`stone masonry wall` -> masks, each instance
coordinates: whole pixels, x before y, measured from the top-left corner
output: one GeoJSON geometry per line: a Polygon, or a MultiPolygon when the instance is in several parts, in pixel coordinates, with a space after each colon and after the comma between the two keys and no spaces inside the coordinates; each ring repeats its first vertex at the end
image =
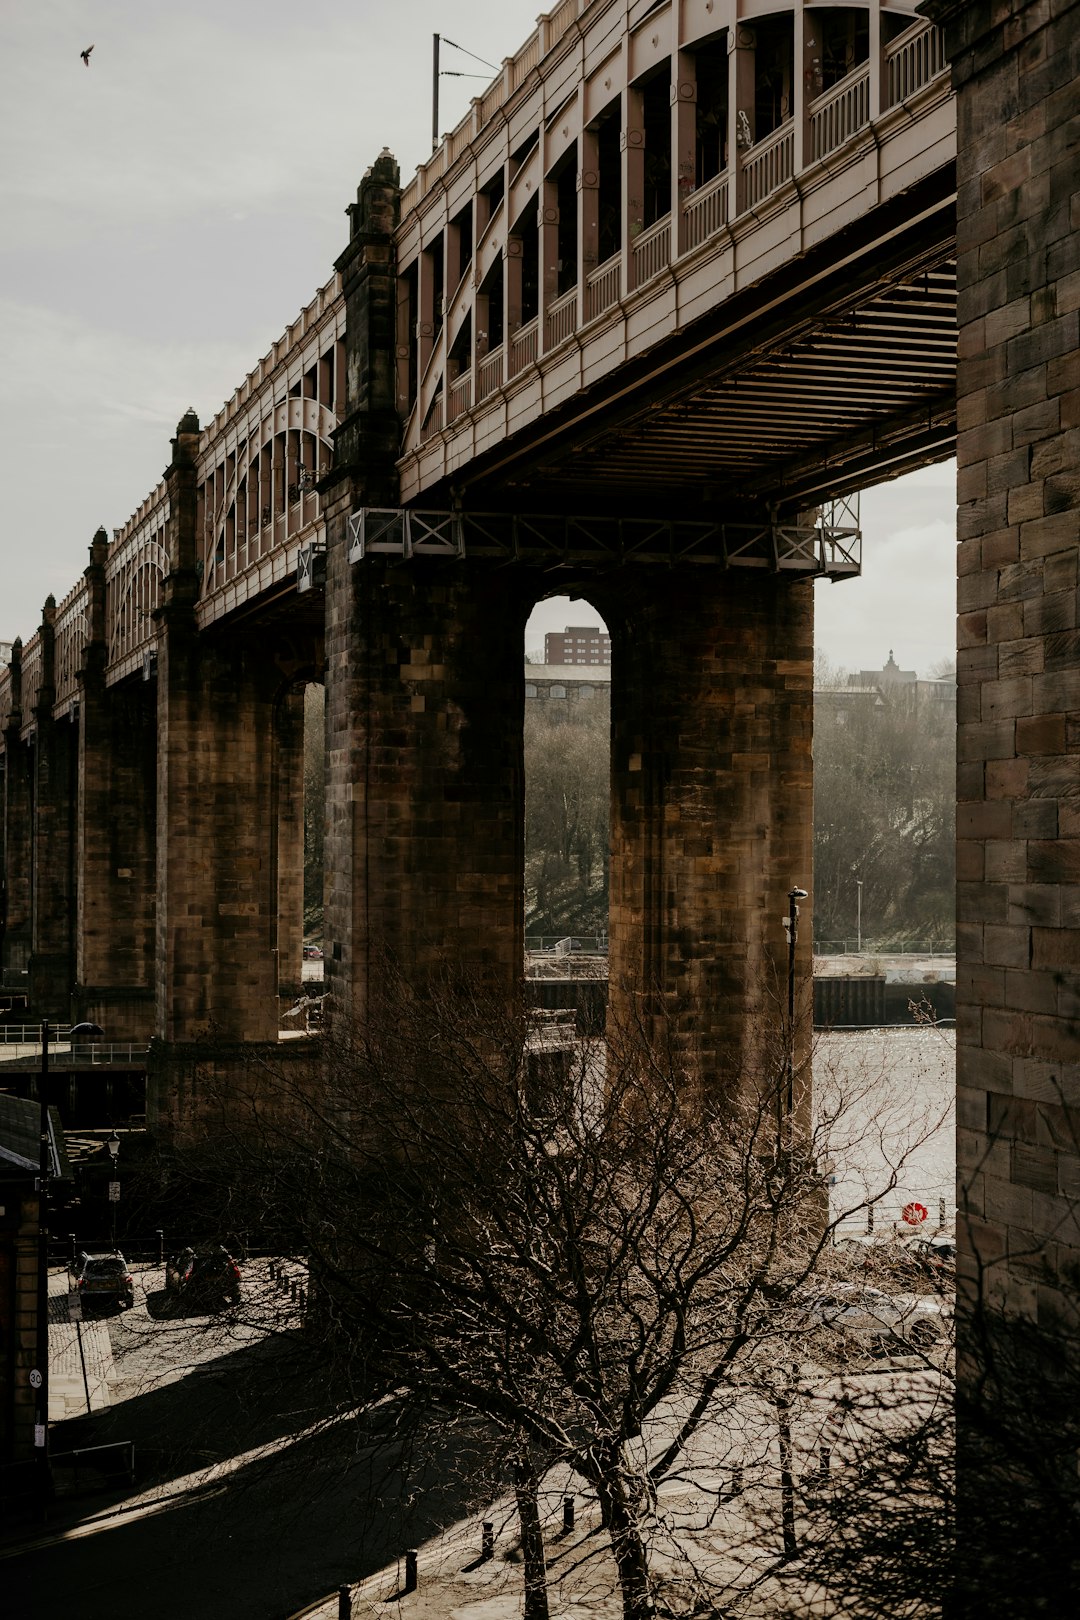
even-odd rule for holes
{"type": "Polygon", "coordinates": [[[1051,1321],[1063,1302],[1054,1280],[1080,1258],[1080,1152],[1080,671],[1080,354],[1080,7],[1071,0],[938,5],[924,7],[945,24],[958,101],[959,364],[958,369],[958,1061],[961,1205],[969,1212],[961,1262],[970,1282],[989,1284],[989,1295],[1036,1322],[1051,1321]]]}
{"type": "MultiPolygon", "coordinates": [[[[812,890],[812,727],[813,587],[754,574],[697,572],[692,578],[671,574],[634,582],[636,600],[596,598],[612,633],[612,835],[610,954],[613,997],[621,986],[659,990],[677,1031],[709,1079],[740,1078],[781,1040],[787,1013],[787,941],[782,922],[793,886],[812,890]]],[[[810,901],[803,903],[797,961],[806,980],[797,998],[800,1030],[809,1033],[810,901]]]]}

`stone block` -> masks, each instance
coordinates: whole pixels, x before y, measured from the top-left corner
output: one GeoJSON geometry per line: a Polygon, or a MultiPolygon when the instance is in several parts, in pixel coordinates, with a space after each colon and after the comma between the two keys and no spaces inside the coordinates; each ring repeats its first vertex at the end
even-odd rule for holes
{"type": "Polygon", "coordinates": [[[1033,882],[1074,884],[1080,881],[1080,839],[1058,839],[1042,841],[1034,840],[1029,841],[1029,875],[1033,882]]]}
{"type": "MultiPolygon", "coordinates": [[[[1075,589],[1053,591],[1040,598],[1034,598],[1024,604],[1024,636],[1029,637],[1044,637],[1055,632],[1069,631],[1077,627],[1077,597],[1075,589]]],[[[1048,557],[1043,565],[1048,574],[1059,563],[1059,556],[1048,557]]],[[[1066,566],[1073,560],[1067,557],[1066,566]]],[[[1051,710],[1061,705],[1050,705],[1051,710]]]]}
{"type": "Polygon", "coordinates": [[[1029,958],[1029,931],[1025,926],[988,924],[984,932],[983,954],[985,962],[1006,967],[1027,967],[1029,958]]]}
{"type": "Polygon", "coordinates": [[[1017,719],[1016,728],[1016,747],[1018,753],[1030,755],[1059,754],[1065,749],[1065,718],[1063,714],[1039,714],[1017,719]]]}
{"type": "Polygon", "coordinates": [[[1015,837],[1033,839],[1053,839],[1058,833],[1058,812],[1055,800],[1019,802],[1013,806],[1013,829],[1015,837]]]}
{"type": "Polygon", "coordinates": [[[986,766],[986,798],[991,799],[1021,799],[1027,790],[1028,778],[1028,760],[989,760],[986,766]]]}
{"type": "MultiPolygon", "coordinates": [[[[1005,923],[1007,919],[1007,877],[995,883],[958,881],[956,891],[957,920],[962,924],[984,923],[988,922],[1005,923]]],[[[995,846],[983,845],[988,850],[995,846]]]]}
{"type": "Polygon", "coordinates": [[[1055,974],[1049,973],[1038,973],[1020,969],[1006,970],[1004,1003],[1010,1010],[1051,1015],[1057,1012],[1057,987],[1055,974]]]}

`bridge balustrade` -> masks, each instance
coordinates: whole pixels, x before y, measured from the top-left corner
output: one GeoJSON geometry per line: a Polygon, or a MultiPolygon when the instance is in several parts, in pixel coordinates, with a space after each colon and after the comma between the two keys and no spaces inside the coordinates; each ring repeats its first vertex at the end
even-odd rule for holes
{"type": "Polygon", "coordinates": [[[743,194],[742,200],[745,210],[753,209],[792,177],[794,170],[794,124],[788,120],[755,146],[745,157],[742,169],[743,194]]]}
{"type": "Polygon", "coordinates": [[[729,172],[725,168],[711,180],[688,196],[684,205],[682,225],[682,252],[689,252],[701,245],[725,225],[728,217],[729,172]]]}
{"type": "Polygon", "coordinates": [[[105,563],[105,607],[107,654],[106,680],[111,684],[146,666],[145,659],[157,646],[157,626],[154,615],[161,602],[163,581],[170,569],[165,540],[172,508],[162,484],[113,540],[105,563]]]}
{"type": "Polygon", "coordinates": [[[69,593],[58,609],[54,627],[55,637],[55,690],[54,713],[58,715],[69,712],[79,696],[78,673],[82,665],[84,650],[90,638],[89,607],[89,590],[84,580],[69,593]]]}
{"type": "Polygon", "coordinates": [[[621,283],[621,256],[616,253],[590,273],[587,279],[586,319],[591,320],[606,312],[619,299],[621,283]]]}
{"type": "Polygon", "coordinates": [[[885,105],[891,107],[911,97],[945,69],[944,38],[942,31],[927,21],[921,21],[885,47],[886,84],[885,105]]]}
{"type": "Polygon", "coordinates": [[[549,349],[555,347],[573,334],[577,326],[577,289],[576,286],[549,305],[547,314],[545,347],[549,349]]]}
{"type": "MultiPolygon", "coordinates": [[[[579,195],[575,230],[563,200],[555,207],[558,167],[575,148],[579,175],[597,164],[596,125],[589,117],[605,98],[622,98],[621,119],[640,118],[641,72],[666,56],[692,62],[697,45],[682,32],[699,26],[673,5],[629,6],[621,23],[589,0],[564,0],[540,25],[521,52],[505,61],[502,71],[403,192],[399,248],[403,270],[415,259],[422,307],[436,309],[445,301],[445,322],[430,321],[425,345],[401,363],[421,368],[417,387],[401,387],[418,401],[405,436],[405,453],[448,428],[534,362],[617,305],[789,185],[799,168],[822,162],[858,140],[873,120],[915,95],[945,70],[941,36],[930,23],[919,20],[886,45],[871,27],[871,58],[860,62],[837,84],[808,102],[800,94],[780,125],[756,141],[742,110],[741,68],[729,69],[730,105],[740,107],[737,146],[733,111],[728,115],[734,153],[722,170],[697,189],[673,182],[671,210],[643,231],[626,211],[641,144],[621,157],[622,245],[599,266],[590,267],[589,249],[596,246],[595,177],[579,195]],[[512,332],[514,303],[520,300],[521,257],[508,258],[508,237],[520,234],[534,198],[540,203],[540,255],[545,265],[571,241],[578,259],[575,286],[556,296],[541,291],[535,353],[530,322],[528,351],[513,332],[503,357],[501,381],[495,382],[495,363],[477,353],[474,335],[488,325],[480,310],[479,276],[469,273],[449,287],[450,249],[444,254],[446,287],[424,282],[436,274],[431,212],[423,206],[437,179],[448,231],[471,193],[482,196],[492,158],[500,148],[499,117],[522,86],[536,103],[519,102],[515,132],[537,123],[535,144],[503,159],[503,192],[489,216],[477,206],[475,240],[460,247],[469,272],[483,260],[485,275],[501,255],[504,265],[504,320],[512,332]],[[615,73],[598,82],[611,60],[590,70],[590,50],[610,52],[613,27],[623,34],[615,73]],[[443,385],[441,378],[453,346],[472,382],[443,385]],[[558,47],[571,30],[582,38],[580,63],[558,47]],[[552,122],[549,94],[568,120],[557,130],[552,122]],[[470,313],[473,317],[473,353],[463,353],[470,313]],[[424,213],[423,245],[411,215],[424,213]],[[459,166],[469,158],[475,166],[470,183],[459,166]],[[433,401],[441,392],[444,406],[437,414],[433,401]]],[[[674,172],[677,147],[693,156],[696,81],[693,68],[672,99],[670,153],[674,172]]]]}
{"type": "Polygon", "coordinates": [[[844,144],[870,121],[870,69],[866,64],[810,104],[811,155],[815,161],[825,158],[844,144]]]}
{"type": "Polygon", "coordinates": [[[664,216],[634,241],[633,254],[635,286],[640,286],[668,267],[671,257],[671,237],[670,216],[664,216]]]}
{"type": "Polygon", "coordinates": [[[43,645],[40,631],[36,631],[24,645],[22,655],[22,681],[21,700],[22,723],[24,735],[33,728],[33,712],[39,701],[43,677],[43,645]]]}
{"type": "Polygon", "coordinates": [[[482,399],[503,385],[503,352],[501,348],[485,356],[480,363],[478,373],[478,398],[482,399]]]}
{"type": "Polygon", "coordinates": [[[523,369],[537,360],[539,341],[539,322],[535,318],[518,329],[511,339],[511,357],[510,376],[516,375],[523,369]]]}

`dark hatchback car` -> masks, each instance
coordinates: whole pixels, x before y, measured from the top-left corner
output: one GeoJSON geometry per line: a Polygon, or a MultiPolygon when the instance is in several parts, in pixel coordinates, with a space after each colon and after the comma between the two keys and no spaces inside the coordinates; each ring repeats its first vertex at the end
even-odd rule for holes
{"type": "Polygon", "coordinates": [[[134,1305],[134,1287],[132,1275],[122,1254],[115,1250],[108,1253],[91,1254],[85,1251],[80,1252],[69,1268],[69,1292],[77,1294],[85,1310],[92,1306],[118,1306],[121,1310],[134,1305]]]}
{"type": "Polygon", "coordinates": [[[167,1261],[165,1283],[167,1292],[209,1308],[238,1303],[240,1298],[240,1271],[237,1263],[223,1246],[210,1246],[203,1248],[186,1247],[167,1261]]]}

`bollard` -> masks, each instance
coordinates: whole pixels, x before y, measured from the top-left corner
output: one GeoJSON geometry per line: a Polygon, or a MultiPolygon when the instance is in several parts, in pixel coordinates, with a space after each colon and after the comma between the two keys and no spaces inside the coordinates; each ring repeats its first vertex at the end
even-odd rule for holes
{"type": "Polygon", "coordinates": [[[164,1265],[164,1233],[163,1229],[155,1229],[155,1233],[158,1243],[158,1263],[159,1267],[164,1265]]]}
{"type": "Polygon", "coordinates": [[[408,1549],[405,1553],[405,1574],[403,1591],[407,1594],[416,1591],[418,1582],[417,1561],[418,1554],[416,1549],[408,1549]]]}
{"type": "Polygon", "coordinates": [[[939,1228],[944,1228],[946,1225],[946,1198],[942,1194],[939,1198],[939,1228]]]}
{"type": "Polygon", "coordinates": [[[482,1521],[482,1530],[481,1557],[485,1560],[490,1560],[494,1554],[494,1524],[490,1521],[482,1521]]]}
{"type": "Polygon", "coordinates": [[[290,1279],[288,1287],[290,1301],[295,1301],[297,1297],[297,1285],[295,1279],[290,1279]]]}
{"type": "Polygon", "coordinates": [[[352,1608],[350,1588],[346,1585],[340,1585],[338,1592],[338,1608],[337,1612],[338,1620],[351,1620],[352,1608]]]}
{"type": "Polygon", "coordinates": [[[74,1233],[67,1233],[70,1255],[70,1259],[73,1265],[76,1258],[76,1238],[74,1233]]]}
{"type": "Polygon", "coordinates": [[[867,1209],[867,1213],[866,1230],[868,1235],[872,1235],[874,1231],[874,1207],[871,1203],[867,1209]]]}
{"type": "Polygon", "coordinates": [[[298,1290],[298,1304],[301,1311],[306,1312],[307,1306],[307,1296],[306,1289],[301,1285],[298,1290]]]}
{"type": "Polygon", "coordinates": [[[733,1465],[731,1472],[731,1485],[729,1495],[735,1497],[742,1494],[743,1486],[743,1465],[733,1465]]]}
{"type": "Polygon", "coordinates": [[[564,1534],[571,1532],[575,1525],[575,1499],[573,1495],[564,1495],[563,1500],[562,1526],[564,1534]]]}

